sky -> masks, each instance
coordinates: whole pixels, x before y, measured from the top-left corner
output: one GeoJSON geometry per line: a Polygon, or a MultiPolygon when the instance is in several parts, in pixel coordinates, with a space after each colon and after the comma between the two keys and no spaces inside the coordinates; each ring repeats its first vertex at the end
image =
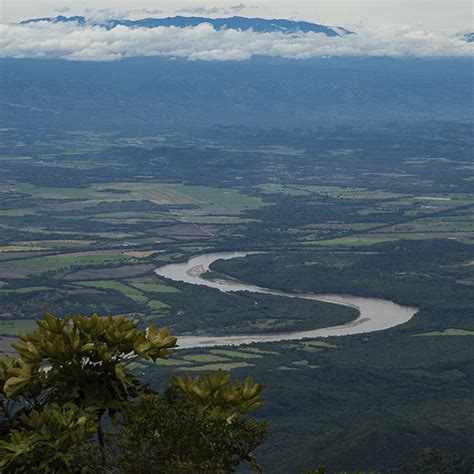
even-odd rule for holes
{"type": "Polygon", "coordinates": [[[158,1],[144,0],[127,1],[83,0],[62,1],[56,0],[0,0],[0,57],[29,58],[57,58],[69,60],[111,61],[129,57],[159,56],[192,60],[244,60],[260,55],[298,59],[333,56],[379,56],[402,57],[474,57],[474,43],[467,43],[459,34],[473,31],[472,2],[463,0],[337,0],[311,1],[251,0],[247,3],[228,1],[199,2],[195,0],[158,1]],[[281,18],[304,20],[331,26],[342,26],[358,34],[349,36],[329,38],[322,34],[312,33],[290,35],[282,33],[260,33],[230,30],[216,31],[208,24],[183,29],[175,28],[132,29],[120,26],[109,31],[93,22],[113,18],[165,17],[175,15],[221,17],[237,15],[250,17],[281,18]],[[25,25],[15,24],[22,19],[54,16],[85,15],[90,22],[86,25],[41,23],[25,25]]]}

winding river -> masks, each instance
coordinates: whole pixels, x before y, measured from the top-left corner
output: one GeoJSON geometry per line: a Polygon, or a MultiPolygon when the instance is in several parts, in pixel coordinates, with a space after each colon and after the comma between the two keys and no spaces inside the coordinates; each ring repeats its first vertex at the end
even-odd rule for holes
{"type": "Polygon", "coordinates": [[[256,342],[268,342],[298,340],[309,338],[352,335],[377,331],[385,330],[407,322],[417,313],[417,308],[402,306],[390,301],[380,299],[336,294],[314,294],[308,293],[300,294],[278,291],[230,280],[208,280],[201,278],[203,274],[209,271],[209,266],[218,259],[231,259],[248,255],[253,252],[227,252],[219,253],[205,254],[192,258],[186,262],[162,266],[155,271],[157,275],[176,281],[205,286],[227,292],[245,291],[294,298],[319,301],[352,307],[359,311],[358,317],[352,322],[342,325],[312,330],[282,333],[242,335],[214,336],[179,336],[178,341],[180,348],[191,348],[248,344],[256,342]]]}

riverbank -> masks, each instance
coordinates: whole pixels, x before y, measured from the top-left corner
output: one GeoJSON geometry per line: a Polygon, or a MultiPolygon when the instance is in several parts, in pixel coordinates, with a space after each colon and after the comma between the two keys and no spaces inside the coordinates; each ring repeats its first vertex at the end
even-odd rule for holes
{"type": "Polygon", "coordinates": [[[221,253],[205,254],[190,259],[186,262],[166,265],[157,269],[155,273],[161,277],[176,281],[213,288],[225,293],[241,291],[323,302],[354,308],[358,310],[359,314],[355,320],[343,325],[329,327],[320,329],[272,334],[261,334],[214,336],[179,336],[179,342],[180,348],[191,348],[249,344],[259,342],[271,342],[295,340],[301,340],[307,338],[342,336],[381,331],[408,322],[416,313],[419,309],[399,305],[391,301],[373,298],[334,294],[313,294],[307,293],[301,294],[278,291],[253,285],[227,280],[209,280],[201,277],[209,271],[210,265],[218,260],[227,260],[243,257],[253,252],[225,252],[221,253]]]}

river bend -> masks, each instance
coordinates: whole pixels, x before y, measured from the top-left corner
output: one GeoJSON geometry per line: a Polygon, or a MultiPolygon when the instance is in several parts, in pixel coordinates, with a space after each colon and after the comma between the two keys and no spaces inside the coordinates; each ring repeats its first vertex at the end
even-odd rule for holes
{"type": "Polygon", "coordinates": [[[213,336],[179,336],[178,342],[180,349],[231,345],[240,345],[258,342],[269,342],[298,340],[309,338],[352,335],[385,330],[406,323],[415,315],[418,309],[399,305],[391,301],[374,298],[335,294],[292,293],[274,290],[229,280],[208,280],[201,278],[203,274],[209,271],[209,267],[215,260],[242,257],[251,254],[251,252],[227,252],[221,253],[204,254],[190,259],[186,262],[162,266],[155,271],[157,275],[171,280],[210,287],[223,292],[230,292],[245,291],[294,298],[313,300],[352,307],[359,311],[358,317],[350,323],[342,325],[311,330],[282,333],[241,335],[213,336]]]}

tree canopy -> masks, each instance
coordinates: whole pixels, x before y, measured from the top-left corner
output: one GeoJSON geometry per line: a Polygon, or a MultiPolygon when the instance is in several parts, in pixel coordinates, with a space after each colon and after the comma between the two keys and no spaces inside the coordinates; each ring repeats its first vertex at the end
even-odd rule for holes
{"type": "Polygon", "coordinates": [[[13,346],[19,356],[0,359],[0,469],[5,472],[230,472],[245,460],[255,469],[259,468],[251,453],[263,440],[267,424],[244,418],[245,414],[261,406],[259,395],[264,387],[247,378],[244,382],[230,380],[231,376],[220,371],[192,378],[187,375],[173,378],[163,394],[157,393],[134,376],[128,365],[138,358],[153,362],[168,357],[178,340],[170,334],[169,328],[157,329],[155,325],[140,331],[136,321],[121,317],[75,316],[62,319],[46,314],[43,320],[37,320],[37,330],[22,336],[13,346]],[[104,434],[104,425],[109,426],[109,431],[104,434]]]}

